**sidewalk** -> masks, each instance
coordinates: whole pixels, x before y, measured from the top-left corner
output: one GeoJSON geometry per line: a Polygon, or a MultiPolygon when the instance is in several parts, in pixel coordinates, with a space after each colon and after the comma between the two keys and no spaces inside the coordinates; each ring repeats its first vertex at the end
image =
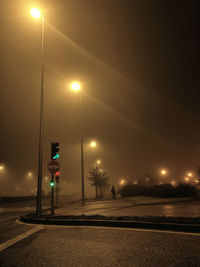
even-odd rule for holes
{"type": "Polygon", "coordinates": [[[86,200],[84,204],[80,201],[74,201],[66,203],[65,206],[55,209],[55,215],[50,215],[50,209],[44,211],[40,217],[38,217],[33,213],[25,215],[20,218],[21,221],[27,223],[51,225],[85,226],[112,227],[135,228],[162,230],[195,233],[200,233],[200,201],[195,201],[187,198],[164,199],[144,197],[131,197],[133,198],[98,200],[86,200]]]}
{"type": "Polygon", "coordinates": [[[200,201],[193,201],[188,198],[173,198],[169,199],[145,197],[133,197],[131,198],[103,200],[86,200],[84,204],[80,201],[70,203],[72,204],[67,204],[66,206],[55,209],[55,214],[59,216],[70,215],[85,215],[89,216],[93,215],[112,216],[120,216],[143,217],[147,216],[156,217],[181,217],[200,218],[200,201]]]}

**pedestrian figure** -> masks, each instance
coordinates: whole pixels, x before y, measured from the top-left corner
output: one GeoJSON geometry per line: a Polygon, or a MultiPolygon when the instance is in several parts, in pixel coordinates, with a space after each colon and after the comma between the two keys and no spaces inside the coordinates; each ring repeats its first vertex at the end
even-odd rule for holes
{"type": "Polygon", "coordinates": [[[114,200],[115,198],[115,189],[113,185],[111,190],[113,197],[114,200]]]}

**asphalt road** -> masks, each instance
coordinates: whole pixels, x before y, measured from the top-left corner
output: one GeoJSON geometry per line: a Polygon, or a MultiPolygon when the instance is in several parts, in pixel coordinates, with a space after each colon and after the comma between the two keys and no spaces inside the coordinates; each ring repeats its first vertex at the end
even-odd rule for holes
{"type": "Polygon", "coordinates": [[[70,227],[62,226],[58,227],[52,226],[35,226],[17,223],[15,218],[23,212],[2,212],[0,218],[0,266],[94,266],[187,266],[200,266],[200,235],[162,232],[148,230],[130,229],[99,228],[83,227],[70,227]]]}

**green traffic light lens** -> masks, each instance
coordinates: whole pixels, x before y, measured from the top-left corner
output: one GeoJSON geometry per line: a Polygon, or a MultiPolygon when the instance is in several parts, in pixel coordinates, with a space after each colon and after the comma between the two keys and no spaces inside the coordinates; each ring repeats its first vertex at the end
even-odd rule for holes
{"type": "Polygon", "coordinates": [[[51,182],[50,185],[52,187],[54,187],[54,182],[51,182]]]}
{"type": "Polygon", "coordinates": [[[57,154],[52,158],[55,159],[56,159],[60,157],[59,154],[57,154]]]}

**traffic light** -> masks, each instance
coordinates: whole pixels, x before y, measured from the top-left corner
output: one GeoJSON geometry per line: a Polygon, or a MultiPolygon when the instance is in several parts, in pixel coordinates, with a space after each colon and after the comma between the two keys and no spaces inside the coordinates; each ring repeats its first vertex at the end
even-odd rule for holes
{"type": "Polygon", "coordinates": [[[59,179],[60,171],[57,171],[55,174],[55,179],[57,184],[59,184],[59,179]]]}
{"type": "Polygon", "coordinates": [[[54,187],[54,182],[52,180],[50,183],[51,188],[52,187],[54,187]]]}
{"type": "Polygon", "coordinates": [[[58,155],[59,149],[59,143],[58,142],[56,143],[51,143],[51,159],[53,160],[57,160],[55,159],[59,158],[59,153],[58,155]]]}
{"type": "Polygon", "coordinates": [[[57,171],[55,174],[55,176],[59,176],[60,175],[60,171],[57,171]]]}

